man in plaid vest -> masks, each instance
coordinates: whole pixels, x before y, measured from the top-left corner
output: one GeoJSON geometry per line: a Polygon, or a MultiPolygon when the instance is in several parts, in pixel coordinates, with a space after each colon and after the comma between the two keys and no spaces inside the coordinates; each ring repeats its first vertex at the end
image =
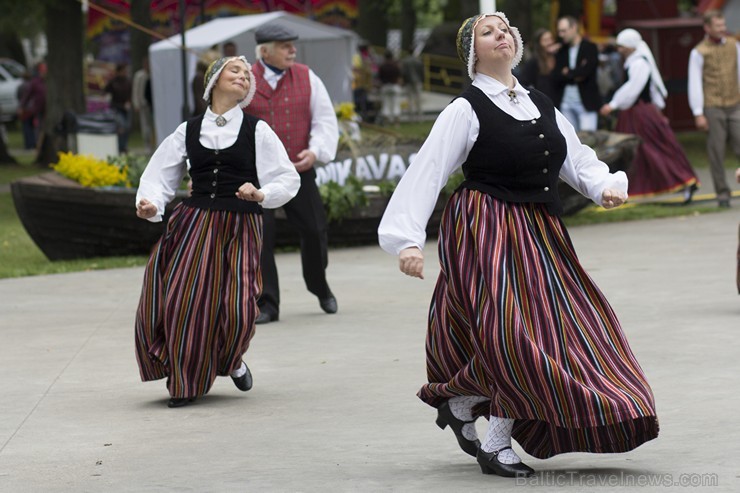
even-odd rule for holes
{"type": "Polygon", "coordinates": [[[720,207],[730,207],[731,192],[727,181],[724,160],[728,136],[736,155],[740,158],[740,42],[731,36],[727,36],[726,22],[721,11],[712,10],[704,13],[704,28],[706,36],[690,53],[688,72],[688,90],[689,104],[694,115],[697,128],[708,132],[707,147],[714,186],[720,207]]]}
{"type": "MultiPolygon", "coordinates": [[[[299,37],[294,31],[283,25],[273,23],[260,27],[255,33],[258,60],[253,67],[257,87],[254,99],[245,111],[266,121],[280,138],[300,175],[301,185],[298,193],[284,208],[288,221],[299,230],[303,275],[307,289],[318,298],[320,306],[326,313],[337,313],[337,301],[328,285],[325,273],[328,261],[327,219],[315,179],[316,173],[313,166],[316,161],[329,162],[335,157],[339,137],[337,121],[333,105],[324,84],[310,68],[295,61],[296,53],[294,42],[299,37]]],[[[263,212],[264,235],[261,265],[263,282],[263,290],[259,303],[260,313],[255,323],[268,323],[279,319],[279,290],[278,275],[274,257],[275,225],[274,211],[266,208],[263,212]]]]}

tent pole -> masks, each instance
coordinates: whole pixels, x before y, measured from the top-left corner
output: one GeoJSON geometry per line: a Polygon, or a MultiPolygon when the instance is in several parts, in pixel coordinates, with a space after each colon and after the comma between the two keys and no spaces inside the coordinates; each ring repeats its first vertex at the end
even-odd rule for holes
{"type": "Polygon", "coordinates": [[[188,119],[190,115],[187,93],[188,89],[186,63],[185,25],[185,0],[179,0],[180,23],[181,45],[181,58],[182,80],[183,99],[182,110],[182,119],[183,121],[188,119]]]}

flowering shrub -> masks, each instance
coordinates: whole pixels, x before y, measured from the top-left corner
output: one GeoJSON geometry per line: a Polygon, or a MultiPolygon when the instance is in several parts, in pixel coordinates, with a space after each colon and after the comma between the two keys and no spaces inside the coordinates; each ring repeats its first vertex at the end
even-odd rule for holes
{"type": "Polygon", "coordinates": [[[125,169],[127,173],[126,179],[127,183],[126,186],[131,187],[138,188],[141,177],[149,161],[149,156],[127,153],[112,157],[108,156],[108,163],[116,166],[120,169],[125,169]]]}
{"type": "Polygon", "coordinates": [[[334,106],[336,116],[340,120],[351,121],[355,121],[359,118],[354,109],[354,103],[350,102],[342,102],[334,106]]]}
{"type": "Polygon", "coordinates": [[[90,155],[80,155],[69,152],[65,153],[60,152],[58,162],[51,167],[62,175],[75,181],[86,187],[100,187],[117,185],[130,187],[131,185],[128,179],[128,167],[124,166],[120,167],[105,161],[96,158],[90,155]]]}

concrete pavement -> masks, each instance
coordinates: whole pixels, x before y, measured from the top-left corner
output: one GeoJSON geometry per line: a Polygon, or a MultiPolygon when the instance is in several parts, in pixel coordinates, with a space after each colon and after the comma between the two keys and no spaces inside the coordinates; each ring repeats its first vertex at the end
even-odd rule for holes
{"type": "Polygon", "coordinates": [[[304,288],[297,253],[278,255],[283,302],[280,322],[259,327],[246,358],[256,385],[248,394],[237,391],[229,378],[219,378],[208,396],[183,409],[169,409],[163,381],[140,383],[133,348],[133,323],[143,270],[139,268],[0,280],[0,492],[196,491],[201,492],[357,492],[540,491],[590,492],[595,491],[740,491],[740,428],[737,422],[738,395],[740,302],[735,286],[735,260],[740,206],[709,215],[571,228],[579,257],[614,306],[656,396],[662,436],[630,453],[609,455],[569,454],[544,461],[522,456],[539,474],[526,482],[482,475],[474,460],[460,452],[450,430],[441,431],[433,424],[435,412],[414,396],[425,380],[424,349],[426,311],[438,269],[434,244],[428,243],[425,281],[402,277],[393,258],[374,246],[331,251],[329,277],[340,307],[337,315],[325,315],[304,288]],[[677,488],[682,480],[706,485],[677,488]]]}

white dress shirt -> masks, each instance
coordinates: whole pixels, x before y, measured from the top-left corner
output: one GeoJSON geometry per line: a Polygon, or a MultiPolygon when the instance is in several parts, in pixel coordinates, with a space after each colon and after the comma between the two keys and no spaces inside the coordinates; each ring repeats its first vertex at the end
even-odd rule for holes
{"type": "MultiPolygon", "coordinates": [[[[141,178],[136,199],[136,204],[143,198],[153,203],[157,208],[157,214],[148,220],[155,222],[161,222],[165,207],[174,197],[189,166],[186,162],[186,121],[160,144],[152,156],[141,178]]],[[[260,205],[265,208],[278,208],[295,196],[300,186],[300,178],[285,149],[280,140],[267,123],[260,120],[255,128],[255,163],[261,192],[266,196],[260,205]]],[[[207,149],[221,149],[228,148],[236,142],[243,120],[243,111],[238,105],[222,115],[228,122],[222,127],[217,126],[215,122],[217,115],[208,108],[203,118],[199,141],[207,149]]]]}
{"type": "MultiPolygon", "coordinates": [[[[628,75],[628,80],[621,86],[617,90],[608,105],[613,109],[625,110],[631,107],[636,103],[650,76],[651,72],[651,66],[649,62],[637,52],[633,52],[625,61],[624,66],[628,75]]],[[[665,101],[663,96],[651,79],[649,92],[650,91],[651,102],[661,109],[665,108],[665,101]]]]}
{"type": "MultiPolygon", "coordinates": [[[[329,163],[335,158],[339,137],[338,124],[335,111],[327,90],[320,78],[309,68],[309,81],[311,89],[310,101],[311,123],[308,149],[316,155],[318,161],[329,163]]],[[[260,60],[264,67],[264,79],[274,91],[285,72],[277,73],[267,66],[260,60]]]]}
{"type": "MultiPolygon", "coordinates": [[[[689,105],[694,116],[702,116],[704,112],[703,70],[704,58],[695,47],[690,53],[688,71],[688,95],[689,105]]],[[[736,43],[738,62],[737,61],[738,71],[738,83],[740,91],[740,41],[733,41],[736,43]]],[[[723,38],[721,43],[725,43],[733,40],[728,40],[728,38],[723,38]]]]}
{"type": "MultiPolygon", "coordinates": [[[[423,145],[400,181],[381,220],[378,232],[380,246],[389,253],[396,255],[407,247],[423,247],[426,237],[425,229],[439,195],[449,176],[463,164],[477,139],[480,127],[478,119],[469,102],[463,98],[457,98],[441,112],[423,145]]],[[[601,205],[601,194],[607,187],[627,194],[627,177],[622,171],[611,174],[607,165],[599,160],[593,150],[580,142],[573,127],[556,108],[556,122],[567,143],[567,155],[560,172],[560,178],[584,195],[601,205]]],[[[477,74],[472,84],[484,92],[495,105],[517,120],[528,121],[541,117],[540,112],[529,96],[529,92],[517,82],[514,89],[520,104],[512,104],[508,95],[508,88],[498,81],[483,74],[477,74]]]]}

